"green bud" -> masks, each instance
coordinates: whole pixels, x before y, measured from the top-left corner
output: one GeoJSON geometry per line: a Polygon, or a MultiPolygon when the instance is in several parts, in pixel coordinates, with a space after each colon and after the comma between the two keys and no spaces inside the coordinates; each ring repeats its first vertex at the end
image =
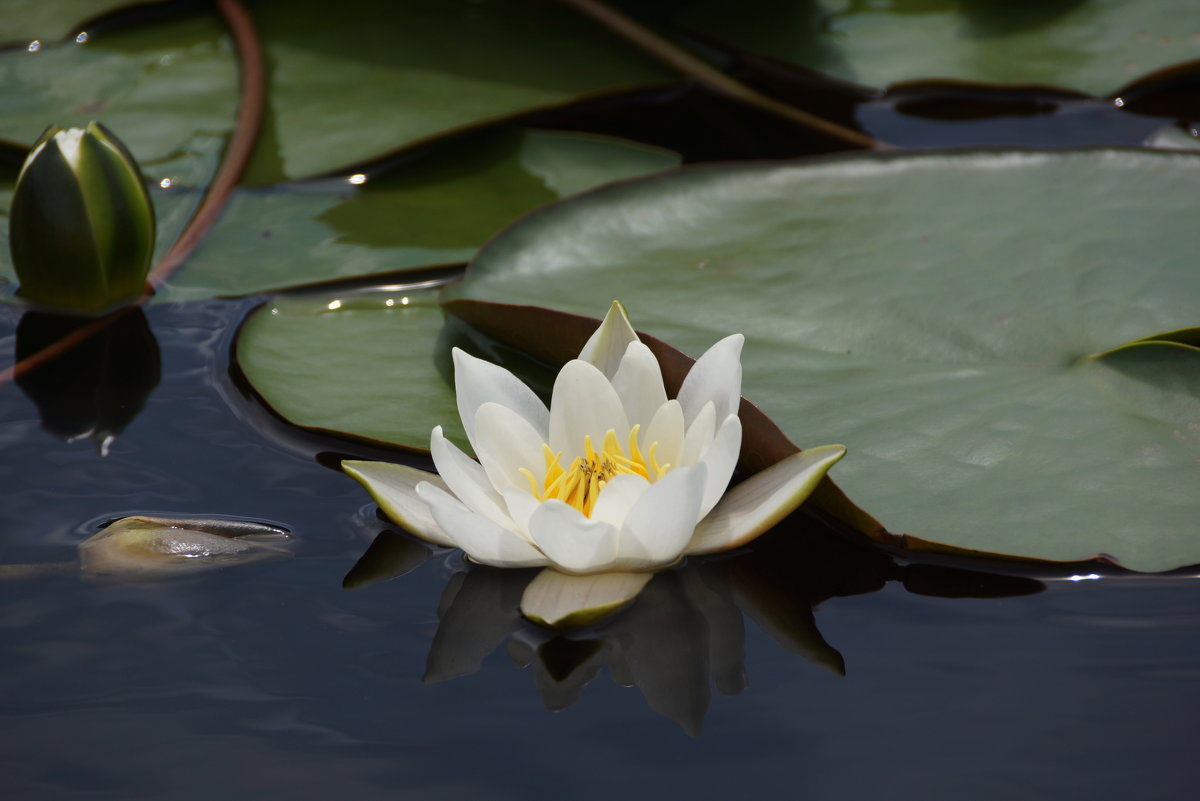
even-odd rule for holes
{"type": "Polygon", "coordinates": [[[137,165],[124,145],[98,122],[91,122],[86,129],[51,127],[42,135],[25,160],[15,186],[10,213],[10,248],[22,295],[30,302],[59,310],[98,313],[140,297],[153,253],[155,233],[154,211],[137,165]]]}

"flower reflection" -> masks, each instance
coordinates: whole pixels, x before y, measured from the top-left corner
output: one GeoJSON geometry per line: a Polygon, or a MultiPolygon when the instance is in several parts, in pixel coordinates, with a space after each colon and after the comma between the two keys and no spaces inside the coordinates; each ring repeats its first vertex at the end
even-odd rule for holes
{"type": "MultiPolygon", "coordinates": [[[[528,622],[519,609],[526,586],[539,574],[536,569],[500,569],[461,561],[443,591],[438,610],[439,625],[428,655],[424,681],[441,682],[472,674],[502,645],[514,664],[530,669],[546,708],[559,711],[573,704],[604,668],[619,685],[638,687],[652,710],[678,723],[689,735],[699,736],[713,691],[734,696],[747,686],[744,649],[746,616],[785,648],[840,676],[847,671],[842,655],[824,639],[816,625],[813,608],[830,598],[877,591],[893,580],[920,594],[959,597],[994,597],[1032,593],[1043,588],[1040,582],[943,567],[898,565],[882,551],[842,538],[807,516],[797,513],[758,541],[721,559],[697,560],[654,575],[631,608],[602,624],[558,633],[528,622]]],[[[412,571],[437,549],[406,535],[384,530],[346,577],[346,587],[359,587],[412,571]]]]}

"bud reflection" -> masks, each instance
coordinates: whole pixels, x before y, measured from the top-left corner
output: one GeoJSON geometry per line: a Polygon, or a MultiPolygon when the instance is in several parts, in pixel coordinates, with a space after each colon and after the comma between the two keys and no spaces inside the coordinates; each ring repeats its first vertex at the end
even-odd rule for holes
{"type": "MultiPolygon", "coordinates": [[[[160,351],[145,315],[139,307],[129,310],[76,346],[47,362],[17,376],[16,383],[38,408],[44,430],[65,440],[92,439],[103,456],[115,437],[123,431],[142,409],[160,379],[160,351]]],[[[52,345],[92,322],[92,319],[29,310],[22,316],[16,331],[16,358],[18,362],[52,345]]]]}

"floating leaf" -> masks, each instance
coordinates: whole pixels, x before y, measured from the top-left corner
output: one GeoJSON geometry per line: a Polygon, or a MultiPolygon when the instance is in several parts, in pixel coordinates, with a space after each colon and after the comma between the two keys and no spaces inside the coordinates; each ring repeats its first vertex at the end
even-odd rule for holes
{"type": "Polygon", "coordinates": [[[256,185],[321,174],[465,128],[539,108],[563,104],[592,93],[669,80],[674,77],[638,51],[561,4],[523,0],[404,0],[384,4],[363,0],[342,0],[332,12],[327,3],[272,0],[255,4],[253,10],[270,64],[270,99],[265,132],[245,180],[256,185]]]}
{"type": "Polygon", "coordinates": [[[363,439],[427,449],[432,427],[441,424],[449,437],[461,443],[465,440],[457,415],[448,352],[439,371],[434,359],[443,318],[433,293],[426,291],[372,296],[341,300],[279,298],[254,312],[243,325],[237,344],[237,362],[253,387],[274,410],[294,424],[307,428],[344,433],[363,439]]]}
{"type": "Polygon", "coordinates": [[[636,176],[678,165],[678,156],[667,151],[605,137],[543,131],[494,130],[450,143],[416,157],[353,177],[354,184],[345,178],[260,190],[240,189],[210,238],[172,280],[161,296],[174,300],[248,293],[337,278],[464,261],[504,225],[530,209],[600,183],[636,176]]]}
{"type": "MultiPolygon", "coordinates": [[[[28,43],[35,41],[42,45],[81,31],[80,24],[107,12],[133,5],[133,0],[6,0],[3,14],[0,18],[0,43],[28,43]]],[[[149,4],[142,0],[141,5],[149,4]]]]}
{"type": "MultiPolygon", "coordinates": [[[[856,0],[819,0],[813,3],[797,3],[792,0],[751,0],[736,5],[716,0],[686,3],[663,3],[673,12],[656,19],[736,44],[746,49],[828,73],[832,76],[876,87],[913,79],[948,78],[993,82],[1052,84],[1099,94],[1109,93],[1137,76],[1168,65],[1200,58],[1200,15],[1193,0],[1026,0],[1022,2],[999,0],[889,0],[863,3],[856,0]]],[[[646,0],[628,4],[632,12],[650,21],[646,0]]]]}
{"type": "Polygon", "coordinates": [[[34,53],[25,48],[0,50],[0,138],[31,145],[48,125],[81,126],[98,119],[124,141],[148,178],[199,186],[210,176],[233,123],[238,97],[237,66],[217,17],[197,15],[153,25],[102,30],[80,45],[72,41],[42,45],[34,53]]]}
{"type": "Polygon", "coordinates": [[[470,448],[460,424],[453,388],[452,347],[459,347],[476,356],[503,365],[547,397],[554,373],[542,364],[474,330],[456,318],[444,318],[432,290],[368,294],[337,299],[281,297],[255,311],[242,326],[237,343],[237,362],[252,386],[275,411],[295,425],[427,453],[432,429],[441,424],[446,436],[465,449],[470,448]]]}
{"type": "Polygon", "coordinates": [[[837,471],[838,484],[889,528],[966,549],[1070,562],[1106,552],[1133,570],[1162,570],[1200,562],[1195,486],[1200,446],[1200,400],[1193,392],[1198,360],[1171,348],[1173,367],[1129,353],[1138,369],[1085,358],[1150,332],[1194,325],[1200,300],[1192,209],[1200,159],[1190,154],[1100,150],[1061,153],[987,152],[946,155],[868,155],[815,162],[697,168],[593,192],[530,216],[487,245],[451,297],[545,306],[593,316],[598,298],[620,297],[643,330],[694,354],[730,330],[746,333],[744,392],[799,442],[843,442],[850,452],[837,471]]]}

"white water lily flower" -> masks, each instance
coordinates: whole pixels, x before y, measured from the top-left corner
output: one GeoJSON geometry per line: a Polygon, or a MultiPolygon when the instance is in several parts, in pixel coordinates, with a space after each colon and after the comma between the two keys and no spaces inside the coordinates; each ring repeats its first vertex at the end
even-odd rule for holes
{"type": "Polygon", "coordinates": [[[521,611],[537,622],[558,626],[586,623],[630,603],[656,570],[671,566],[686,555],[710,553],[740,546],[769,529],[798,506],[845,451],[840,445],[804,450],[726,491],[737,462],[741,443],[740,402],[742,334],[731,335],[713,345],[691,368],[676,398],[667,399],[659,362],[637,336],[618,302],[575,360],[564,365],[555,382],[549,408],[511,372],[455,349],[453,353],[458,410],[477,462],[444,437],[440,426],[432,430],[431,453],[440,476],[410,467],[376,462],[344,461],[342,469],[362,483],[392,519],[434,544],[461,548],[473,561],[499,567],[548,567],[525,591],[521,611]]]}

